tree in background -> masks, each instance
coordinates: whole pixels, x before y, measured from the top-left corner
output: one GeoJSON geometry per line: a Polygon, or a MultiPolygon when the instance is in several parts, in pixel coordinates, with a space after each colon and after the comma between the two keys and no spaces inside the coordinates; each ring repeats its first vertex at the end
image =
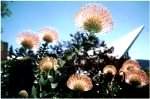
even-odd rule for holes
{"type": "MultiPolygon", "coordinates": [[[[1,1],[1,15],[2,19],[5,19],[5,17],[9,17],[12,13],[9,8],[8,6],[9,2],[3,1],[1,1]]],[[[8,51],[8,43],[1,40],[1,60],[6,60],[7,55],[8,51]]],[[[1,33],[3,33],[3,25],[1,28],[1,33]]]]}
{"type": "Polygon", "coordinates": [[[12,13],[9,8],[8,5],[9,2],[3,1],[1,1],[1,16],[2,18],[7,17],[9,17],[12,13]]]}

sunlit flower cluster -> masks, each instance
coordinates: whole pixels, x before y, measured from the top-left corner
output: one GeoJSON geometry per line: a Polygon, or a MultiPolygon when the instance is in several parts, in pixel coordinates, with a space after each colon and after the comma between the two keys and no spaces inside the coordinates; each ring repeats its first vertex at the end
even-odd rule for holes
{"type": "Polygon", "coordinates": [[[48,43],[51,43],[58,40],[58,33],[55,29],[51,28],[44,28],[42,29],[41,29],[39,34],[35,34],[31,32],[27,31],[28,32],[22,32],[17,38],[17,42],[23,46],[24,48],[36,50],[33,48],[37,48],[40,42],[40,39],[48,43]]]}
{"type": "Polygon", "coordinates": [[[67,82],[68,89],[69,88],[72,90],[86,91],[87,91],[91,90],[93,86],[91,78],[86,75],[74,74],[70,76],[67,82]]]}
{"type": "Polygon", "coordinates": [[[40,30],[41,36],[44,41],[48,43],[50,43],[57,40],[58,38],[58,34],[57,36],[58,33],[55,29],[51,28],[44,28],[40,30]]]}
{"type": "Polygon", "coordinates": [[[32,49],[33,47],[37,47],[39,42],[39,37],[36,35],[30,32],[23,32],[18,36],[17,41],[25,48],[32,49]]]}
{"type": "Polygon", "coordinates": [[[128,60],[124,62],[120,70],[120,73],[122,76],[123,72],[125,77],[124,78],[126,83],[130,84],[137,83],[137,86],[140,87],[147,85],[149,83],[149,79],[147,74],[142,70],[141,70],[140,66],[138,62],[134,60],[128,60]]]}
{"type": "Polygon", "coordinates": [[[52,69],[57,70],[58,66],[59,67],[57,59],[56,59],[52,57],[45,57],[39,61],[39,69],[43,72],[47,72],[52,69]]]}
{"type": "Polygon", "coordinates": [[[75,22],[78,27],[83,28],[83,29],[88,31],[89,32],[97,33],[101,32],[103,33],[111,31],[113,26],[112,18],[110,13],[104,6],[96,4],[88,4],[86,5],[80,9],[80,11],[76,14],[75,18],[75,22]]]}

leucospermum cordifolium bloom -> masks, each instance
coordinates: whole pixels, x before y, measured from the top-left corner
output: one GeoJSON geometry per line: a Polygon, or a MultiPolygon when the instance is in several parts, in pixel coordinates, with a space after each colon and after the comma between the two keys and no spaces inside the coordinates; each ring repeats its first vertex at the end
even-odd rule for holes
{"type": "Polygon", "coordinates": [[[106,74],[110,73],[111,74],[114,76],[116,75],[117,71],[116,67],[113,65],[106,65],[103,69],[103,73],[106,74]]]}
{"type": "Polygon", "coordinates": [[[58,70],[56,69],[60,66],[58,66],[58,62],[56,58],[45,56],[47,57],[42,58],[39,62],[39,68],[41,71],[42,72],[48,72],[48,71],[53,69],[54,70],[58,70]]]}
{"type": "Polygon", "coordinates": [[[34,34],[31,32],[24,32],[20,33],[20,34],[17,39],[17,43],[18,41],[24,48],[31,49],[38,46],[39,40],[39,39],[38,35],[34,34]]]}
{"type": "Polygon", "coordinates": [[[99,32],[103,33],[110,32],[112,30],[113,24],[111,13],[102,5],[96,4],[88,4],[84,6],[83,6],[77,14],[76,13],[75,19],[75,23],[78,27],[83,29],[89,32],[95,33],[99,33],[99,32]]]}
{"type": "Polygon", "coordinates": [[[135,71],[128,71],[125,76],[125,82],[132,85],[132,84],[136,84],[137,87],[142,87],[148,84],[149,83],[149,79],[146,73],[144,73],[146,72],[142,70],[139,70],[135,71]]]}
{"type": "Polygon", "coordinates": [[[68,89],[69,88],[72,90],[84,91],[88,91],[92,89],[93,86],[91,78],[86,75],[76,74],[74,74],[70,76],[67,82],[68,89]]]}
{"type": "Polygon", "coordinates": [[[21,90],[21,92],[20,90],[18,94],[20,98],[28,98],[29,96],[28,92],[25,90],[21,90]]]}
{"type": "Polygon", "coordinates": [[[51,43],[58,40],[58,31],[57,33],[56,29],[49,27],[44,27],[46,28],[42,28],[40,31],[42,40],[43,40],[48,43],[51,43]]]}
{"type": "Polygon", "coordinates": [[[120,70],[121,73],[121,71],[124,72],[136,70],[139,70],[141,68],[139,64],[136,60],[134,60],[128,59],[130,60],[126,60],[123,64],[120,70]]]}
{"type": "Polygon", "coordinates": [[[148,76],[145,72],[145,71],[142,70],[139,63],[135,60],[134,60],[128,59],[130,60],[126,60],[123,64],[119,71],[120,75],[124,75],[124,78],[125,82],[132,85],[134,83],[138,84],[135,86],[137,87],[141,87],[145,86],[149,84],[149,80],[148,76]]]}

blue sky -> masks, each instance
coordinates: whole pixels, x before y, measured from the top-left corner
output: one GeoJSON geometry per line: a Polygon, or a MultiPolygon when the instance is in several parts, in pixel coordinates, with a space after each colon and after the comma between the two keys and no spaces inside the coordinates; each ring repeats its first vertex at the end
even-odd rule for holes
{"type": "MultiPolygon", "coordinates": [[[[37,32],[42,28],[44,27],[51,26],[57,29],[59,33],[59,41],[68,40],[70,39],[69,33],[75,33],[77,30],[74,23],[74,18],[75,14],[80,8],[82,6],[87,3],[94,3],[92,2],[86,2],[82,1],[74,2],[76,1],[66,2],[65,1],[59,2],[51,2],[46,1],[44,2],[36,2],[32,1],[20,2],[15,1],[11,3],[10,2],[9,7],[12,12],[12,14],[9,18],[2,19],[3,33],[1,34],[1,38],[3,41],[7,41],[9,44],[14,46],[14,48],[17,48],[18,46],[16,42],[16,38],[18,34],[19,33],[26,30],[31,30],[37,32]]],[[[130,56],[135,59],[150,59],[150,55],[149,54],[150,48],[148,43],[149,41],[149,22],[148,18],[150,17],[149,14],[149,6],[148,2],[133,2],[109,1],[105,2],[104,1],[100,2],[96,2],[96,3],[100,3],[107,7],[112,14],[114,25],[113,31],[105,35],[97,35],[100,39],[105,40],[109,42],[113,41],[123,36],[127,33],[140,26],[144,24],[144,29],[141,34],[131,48],[129,52],[130,56]]]]}

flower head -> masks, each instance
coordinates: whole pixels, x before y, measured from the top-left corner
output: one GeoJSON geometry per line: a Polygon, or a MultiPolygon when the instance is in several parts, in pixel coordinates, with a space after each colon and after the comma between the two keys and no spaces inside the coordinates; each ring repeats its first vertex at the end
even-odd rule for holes
{"type": "Polygon", "coordinates": [[[58,67],[58,63],[57,59],[56,59],[52,57],[44,57],[43,59],[39,61],[39,69],[43,72],[47,72],[52,69],[56,70],[58,67]]]}
{"type": "Polygon", "coordinates": [[[87,91],[91,90],[93,86],[91,78],[86,75],[74,74],[70,76],[67,82],[67,87],[71,89],[72,90],[86,91],[87,91]]]}
{"type": "Polygon", "coordinates": [[[36,35],[30,32],[22,32],[18,37],[17,39],[20,44],[24,47],[30,49],[34,47],[38,47],[37,46],[39,42],[39,37],[36,35]]]}
{"type": "Polygon", "coordinates": [[[149,79],[147,74],[142,70],[138,70],[136,71],[128,71],[125,75],[125,82],[132,85],[135,84],[139,87],[141,87],[147,85],[149,83],[149,79]]]}
{"type": "Polygon", "coordinates": [[[75,22],[78,27],[83,28],[83,29],[89,31],[87,32],[92,32],[96,33],[101,32],[103,33],[111,31],[112,29],[113,24],[111,15],[110,13],[104,6],[95,4],[88,4],[83,7],[81,9],[77,14],[75,18],[75,22]]]}
{"type": "Polygon", "coordinates": [[[29,96],[27,91],[26,90],[22,90],[20,91],[19,91],[18,95],[23,98],[28,98],[28,96],[29,96]]]}
{"type": "Polygon", "coordinates": [[[134,60],[128,60],[124,62],[120,70],[120,72],[124,72],[125,73],[129,71],[139,70],[140,68],[140,66],[138,62],[134,60]]]}
{"type": "Polygon", "coordinates": [[[39,31],[42,33],[42,39],[48,43],[52,42],[58,39],[58,35],[56,34],[58,34],[56,30],[52,28],[44,28],[39,31]]]}
{"type": "Polygon", "coordinates": [[[106,65],[103,69],[103,73],[106,74],[111,73],[112,75],[116,75],[117,71],[115,66],[113,65],[106,65]]]}

